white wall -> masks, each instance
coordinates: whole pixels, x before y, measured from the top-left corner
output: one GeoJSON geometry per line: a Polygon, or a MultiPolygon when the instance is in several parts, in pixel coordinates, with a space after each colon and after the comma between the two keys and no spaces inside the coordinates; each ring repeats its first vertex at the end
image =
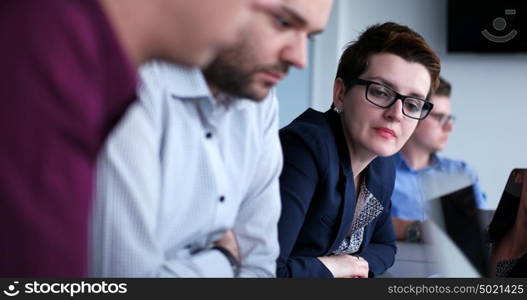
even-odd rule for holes
{"type": "Polygon", "coordinates": [[[313,53],[313,58],[312,91],[312,108],[321,111],[325,111],[331,106],[332,100],[332,91],[333,83],[343,43],[342,39],[344,35],[342,31],[346,26],[344,23],[346,19],[343,15],[347,10],[347,1],[335,1],[329,21],[322,35],[316,37],[313,53]]]}
{"type": "Polygon", "coordinates": [[[279,127],[281,128],[287,125],[310,106],[312,96],[311,91],[312,82],[311,81],[313,57],[312,53],[314,47],[313,42],[310,42],[308,51],[309,55],[308,66],[304,69],[300,70],[292,67],[287,77],[277,85],[276,90],[279,101],[279,127]]]}
{"type": "Polygon", "coordinates": [[[447,19],[446,0],[336,0],[332,18],[326,32],[315,41],[312,81],[312,107],[319,110],[326,110],[331,102],[332,84],[335,75],[338,57],[346,43],[356,39],[361,31],[371,24],[392,21],[407,25],[423,35],[442,59],[443,76],[453,84],[452,102],[453,112],[458,118],[448,146],[442,155],[465,160],[478,172],[483,188],[487,193],[490,208],[495,208],[498,202],[510,171],[514,167],[527,167],[527,91],[527,54],[484,54],[449,54],[446,50],[447,19]]]}

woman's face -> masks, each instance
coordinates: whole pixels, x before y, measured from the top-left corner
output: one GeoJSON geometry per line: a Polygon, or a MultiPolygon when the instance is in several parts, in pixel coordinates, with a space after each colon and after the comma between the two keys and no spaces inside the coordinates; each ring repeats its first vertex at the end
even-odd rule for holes
{"type": "MultiPolygon", "coordinates": [[[[402,114],[402,101],[397,101],[389,109],[381,108],[367,101],[365,97],[366,85],[354,85],[346,91],[341,80],[337,79],[334,86],[334,106],[343,109],[342,118],[347,141],[353,153],[363,156],[390,156],[399,151],[409,138],[418,124],[418,120],[410,118],[402,114]]],[[[367,69],[360,77],[360,79],[377,82],[389,87],[403,95],[414,96],[424,100],[429,91],[432,79],[427,69],[421,64],[407,61],[397,55],[386,53],[379,53],[370,56],[367,69]]]]}

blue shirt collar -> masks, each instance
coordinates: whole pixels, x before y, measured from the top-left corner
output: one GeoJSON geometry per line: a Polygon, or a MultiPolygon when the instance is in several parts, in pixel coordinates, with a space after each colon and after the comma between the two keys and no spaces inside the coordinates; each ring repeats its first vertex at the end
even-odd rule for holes
{"type": "Polygon", "coordinates": [[[407,171],[416,172],[423,172],[428,170],[437,168],[440,170],[444,170],[444,164],[442,160],[437,154],[438,153],[433,153],[431,156],[431,164],[428,166],[420,170],[416,170],[411,167],[405,160],[401,153],[400,152],[395,155],[397,167],[406,169],[407,171]]]}

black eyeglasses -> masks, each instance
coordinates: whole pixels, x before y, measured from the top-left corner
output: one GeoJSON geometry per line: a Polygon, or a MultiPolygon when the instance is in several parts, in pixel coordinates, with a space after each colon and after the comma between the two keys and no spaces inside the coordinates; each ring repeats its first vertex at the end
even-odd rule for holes
{"type": "Polygon", "coordinates": [[[456,119],[455,116],[451,115],[444,114],[438,113],[430,113],[431,118],[432,117],[438,122],[439,126],[443,127],[445,125],[448,123],[454,123],[456,119]]]}
{"type": "Polygon", "coordinates": [[[426,100],[411,96],[402,95],[390,88],[382,84],[368,80],[358,79],[354,79],[350,81],[350,84],[366,85],[365,98],[371,103],[382,108],[389,108],[399,99],[403,102],[402,111],[404,115],[410,118],[420,120],[425,119],[433,108],[433,104],[426,100]]]}

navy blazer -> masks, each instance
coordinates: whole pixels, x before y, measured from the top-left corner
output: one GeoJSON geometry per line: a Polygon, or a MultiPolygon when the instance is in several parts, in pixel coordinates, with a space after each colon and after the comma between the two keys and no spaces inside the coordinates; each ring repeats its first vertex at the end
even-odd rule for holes
{"type": "MultiPolygon", "coordinates": [[[[280,179],[280,188],[282,203],[282,212],[279,222],[280,255],[277,261],[277,277],[334,277],[317,257],[329,255],[339,247],[351,226],[356,204],[354,180],[348,151],[343,133],[340,116],[332,110],[323,113],[309,109],[280,131],[280,137],[284,154],[284,166],[280,179]]],[[[363,241],[357,253],[369,262],[370,277],[380,274],[393,265],[396,250],[395,237],[390,217],[391,199],[395,177],[395,171],[393,158],[375,158],[364,171],[366,186],[385,208],[381,214],[365,227],[363,241]]]]}

